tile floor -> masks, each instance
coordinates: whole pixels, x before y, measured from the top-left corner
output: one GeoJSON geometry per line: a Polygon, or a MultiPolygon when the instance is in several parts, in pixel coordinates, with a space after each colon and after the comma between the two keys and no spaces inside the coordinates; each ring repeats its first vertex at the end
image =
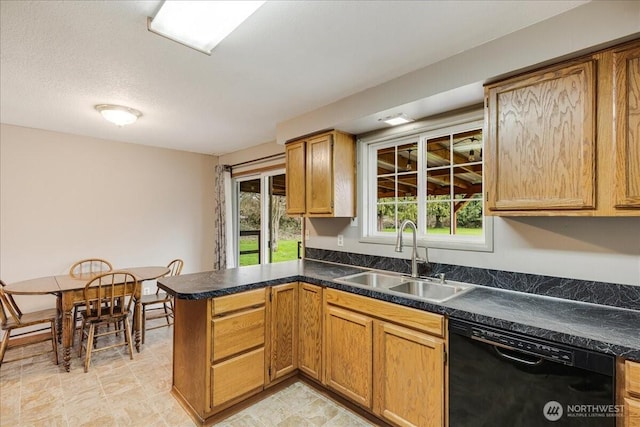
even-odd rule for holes
{"type": "MultiPolygon", "coordinates": [[[[71,372],[65,373],[61,363],[58,367],[53,362],[53,355],[49,353],[2,365],[0,369],[0,426],[146,426],[194,426],[193,422],[170,393],[172,361],[172,328],[161,328],[147,332],[146,343],[141,353],[134,353],[134,361],[129,359],[125,348],[94,353],[88,374],[83,372],[82,361],[73,354],[71,372]]],[[[217,424],[224,427],[262,426],[371,426],[368,422],[302,383],[298,382],[217,424]]],[[[40,351],[36,347],[50,348],[50,341],[33,346],[9,350],[5,356],[6,360],[40,351]]]]}

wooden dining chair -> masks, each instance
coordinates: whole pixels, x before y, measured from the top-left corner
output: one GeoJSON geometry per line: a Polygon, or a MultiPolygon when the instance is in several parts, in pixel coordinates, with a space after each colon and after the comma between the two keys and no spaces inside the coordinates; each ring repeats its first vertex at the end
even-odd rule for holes
{"type": "MultiPolygon", "coordinates": [[[[173,300],[171,296],[157,288],[155,294],[141,296],[142,316],[142,322],[141,326],[142,332],[142,342],[144,345],[145,339],[145,331],[155,329],[162,327],[167,327],[172,325],[173,311],[173,300]],[[147,328],[146,324],[147,320],[160,319],[162,318],[166,319],[166,324],[164,323],[147,328]]],[[[180,259],[175,259],[168,264],[169,272],[164,277],[180,275],[184,262],[180,259]]]]}
{"type": "MultiPolygon", "coordinates": [[[[59,363],[57,347],[57,339],[56,322],[58,314],[57,309],[48,309],[27,313],[22,312],[11,295],[4,292],[5,283],[0,279],[0,329],[4,330],[4,335],[0,344],[0,366],[2,365],[5,353],[8,348],[15,348],[51,340],[56,365],[59,363]],[[30,328],[20,333],[12,335],[13,332],[22,328],[30,328]],[[34,330],[32,327],[38,325],[48,325],[42,328],[34,330]],[[42,331],[49,331],[49,334],[37,334],[42,331]],[[18,338],[13,340],[10,338],[18,338]]],[[[49,351],[46,351],[35,354],[31,354],[22,358],[18,358],[6,361],[5,363],[39,355],[49,351]]]]}
{"type": "MultiPolygon", "coordinates": [[[[108,272],[113,270],[112,264],[108,261],[100,258],[88,258],[76,262],[69,268],[69,274],[71,277],[89,280],[97,275],[108,272]]],[[[83,301],[74,304],[73,317],[76,326],[82,319],[79,315],[79,312],[85,309],[83,301]]],[[[74,345],[75,337],[75,329],[72,338],[72,346],[74,345]]],[[[57,306],[61,309],[61,297],[57,306]]]]}
{"type": "Polygon", "coordinates": [[[84,290],[84,294],[86,310],[82,312],[81,336],[79,346],[78,357],[82,357],[82,350],[85,349],[85,363],[84,370],[88,373],[92,352],[100,351],[122,346],[128,346],[130,359],[133,359],[133,349],[131,332],[128,326],[128,322],[132,301],[137,291],[139,284],[134,275],[125,271],[111,271],[97,276],[86,283],[84,290]],[[114,335],[116,342],[119,336],[125,338],[121,341],[98,348],[93,347],[98,338],[114,335]],[[103,332],[98,332],[97,327],[103,325],[114,325],[113,331],[109,327],[103,332]]]}

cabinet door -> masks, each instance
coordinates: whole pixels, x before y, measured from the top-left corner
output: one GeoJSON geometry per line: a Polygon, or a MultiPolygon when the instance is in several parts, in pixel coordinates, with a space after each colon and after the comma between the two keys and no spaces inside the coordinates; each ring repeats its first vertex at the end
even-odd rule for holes
{"type": "Polygon", "coordinates": [[[384,418],[399,426],[444,426],[444,341],[410,329],[387,323],[376,323],[375,346],[374,412],[384,418]],[[411,396],[420,398],[409,398],[411,396]]]}
{"type": "Polygon", "coordinates": [[[305,173],[306,168],[305,141],[299,141],[286,144],[285,148],[286,154],[286,213],[289,215],[297,215],[305,213],[305,173]]]}
{"type": "Polygon", "coordinates": [[[487,131],[486,152],[488,205],[491,210],[591,209],[595,207],[595,92],[595,60],[589,59],[558,68],[532,74],[487,88],[487,131]]]}
{"type": "Polygon", "coordinates": [[[372,326],[373,322],[371,318],[328,305],[326,312],[326,349],[325,376],[327,386],[340,393],[355,402],[367,408],[371,408],[372,400],[372,326]]]}
{"type": "Polygon", "coordinates": [[[616,145],[615,155],[616,159],[616,208],[640,208],[640,41],[625,49],[614,52],[615,82],[615,134],[614,141],[616,145]]]}
{"type": "Polygon", "coordinates": [[[297,291],[298,286],[297,282],[272,287],[271,320],[271,347],[270,378],[272,381],[277,379],[296,370],[298,357],[297,355],[298,341],[297,335],[298,327],[298,304],[297,291]]]}
{"type": "Polygon", "coordinates": [[[306,149],[307,166],[306,183],[306,210],[308,214],[331,214],[333,211],[333,136],[331,133],[308,139],[306,149]]]}
{"type": "Polygon", "coordinates": [[[640,400],[629,398],[624,398],[624,427],[640,427],[640,400]]]}
{"type": "Polygon", "coordinates": [[[309,376],[321,382],[322,362],[322,287],[301,283],[299,289],[299,369],[309,376]]]}

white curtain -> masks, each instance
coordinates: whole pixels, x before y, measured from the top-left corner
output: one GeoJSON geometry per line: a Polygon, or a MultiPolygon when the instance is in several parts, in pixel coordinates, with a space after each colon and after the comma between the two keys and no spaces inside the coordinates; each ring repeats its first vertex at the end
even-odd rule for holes
{"type": "Polygon", "coordinates": [[[231,221],[226,220],[232,218],[230,213],[232,208],[231,199],[231,178],[229,165],[217,165],[215,168],[215,189],[216,203],[214,215],[215,215],[215,230],[216,234],[214,244],[214,262],[213,269],[220,270],[226,269],[228,265],[233,266],[235,262],[233,255],[233,250],[229,250],[229,243],[232,243],[232,239],[227,239],[229,226],[231,225],[231,221]]]}

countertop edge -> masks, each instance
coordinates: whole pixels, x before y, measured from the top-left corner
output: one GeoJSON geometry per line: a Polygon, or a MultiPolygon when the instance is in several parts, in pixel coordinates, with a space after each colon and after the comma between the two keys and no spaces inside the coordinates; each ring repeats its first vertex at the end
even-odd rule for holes
{"type": "MultiPolygon", "coordinates": [[[[473,321],[488,326],[492,326],[549,340],[625,358],[636,361],[640,361],[640,348],[626,346],[584,336],[557,331],[501,318],[450,307],[445,304],[438,304],[389,294],[371,289],[338,283],[332,280],[299,274],[294,274],[255,281],[235,286],[231,285],[216,289],[207,289],[200,292],[178,292],[166,284],[162,283],[164,279],[158,279],[158,286],[178,299],[195,300],[213,298],[245,291],[293,282],[303,282],[335,289],[401,305],[448,316],[454,318],[473,321]]],[[[359,270],[367,270],[358,267],[343,266],[359,270]]],[[[171,279],[179,279],[179,275],[171,279]]]]}

